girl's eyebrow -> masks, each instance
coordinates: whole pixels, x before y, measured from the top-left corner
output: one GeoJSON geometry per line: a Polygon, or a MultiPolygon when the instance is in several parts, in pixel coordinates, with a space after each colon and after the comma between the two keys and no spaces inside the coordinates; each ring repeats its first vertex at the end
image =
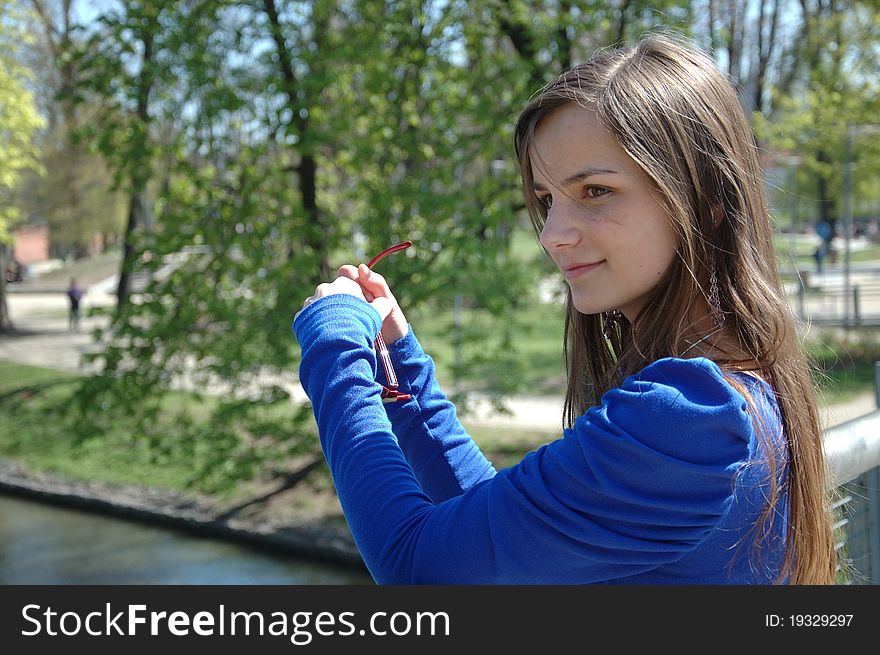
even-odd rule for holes
{"type": "MultiPolygon", "coordinates": [[[[620,172],[612,169],[594,168],[588,168],[570,176],[563,181],[562,186],[567,187],[580,182],[594,175],[607,174],[617,174],[620,172]]],[[[548,189],[536,181],[533,186],[536,191],[545,191],[548,189]]]]}

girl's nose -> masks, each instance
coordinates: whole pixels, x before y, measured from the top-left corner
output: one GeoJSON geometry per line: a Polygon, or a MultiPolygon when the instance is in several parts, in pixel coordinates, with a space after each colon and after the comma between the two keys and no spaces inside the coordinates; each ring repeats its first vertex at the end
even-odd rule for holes
{"type": "Polygon", "coordinates": [[[539,241],[544,248],[550,250],[576,245],[581,240],[581,233],[571,215],[565,209],[562,203],[556,203],[549,209],[540,236],[539,241]]]}

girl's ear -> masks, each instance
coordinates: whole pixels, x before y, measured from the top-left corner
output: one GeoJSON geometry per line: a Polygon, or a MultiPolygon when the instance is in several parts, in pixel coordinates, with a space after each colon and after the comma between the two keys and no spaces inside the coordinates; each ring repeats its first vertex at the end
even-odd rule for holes
{"type": "Polygon", "coordinates": [[[724,211],[720,204],[718,205],[714,205],[712,210],[713,226],[717,228],[720,226],[722,221],[724,217],[724,211]]]}

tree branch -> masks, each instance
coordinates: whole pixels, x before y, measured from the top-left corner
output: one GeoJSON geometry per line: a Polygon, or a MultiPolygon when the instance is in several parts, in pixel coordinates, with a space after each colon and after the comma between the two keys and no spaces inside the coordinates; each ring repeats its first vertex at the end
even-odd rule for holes
{"type": "Polygon", "coordinates": [[[324,456],[318,456],[296,471],[292,473],[284,474],[281,479],[281,484],[273,490],[261,495],[250,499],[229,509],[216,517],[216,519],[221,521],[229,519],[243,510],[254,505],[265,502],[275,496],[294,487],[303,480],[314,470],[320,467],[324,462],[324,456]]]}

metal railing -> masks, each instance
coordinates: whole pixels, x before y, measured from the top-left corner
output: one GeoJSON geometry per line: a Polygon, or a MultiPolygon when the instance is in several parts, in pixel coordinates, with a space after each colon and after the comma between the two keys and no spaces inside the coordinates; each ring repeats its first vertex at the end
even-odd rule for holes
{"type": "Polygon", "coordinates": [[[828,429],[824,433],[824,447],[833,485],[837,491],[835,509],[837,520],[835,527],[839,540],[836,547],[844,565],[841,572],[846,584],[880,584],[880,361],[875,366],[875,391],[878,410],[828,429]]]}
{"type": "Polygon", "coordinates": [[[791,306],[801,321],[815,325],[825,325],[847,327],[875,327],[880,325],[880,280],[855,282],[848,288],[840,281],[825,284],[819,289],[812,289],[809,285],[807,273],[800,273],[800,283],[789,293],[791,306]]]}

